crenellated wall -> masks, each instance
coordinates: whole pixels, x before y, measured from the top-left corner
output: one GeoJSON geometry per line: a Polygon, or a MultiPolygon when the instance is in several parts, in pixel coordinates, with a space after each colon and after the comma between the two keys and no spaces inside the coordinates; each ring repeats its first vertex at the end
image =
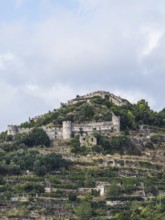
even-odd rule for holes
{"type": "MultiPolygon", "coordinates": [[[[41,127],[47,134],[51,140],[59,140],[57,139],[69,140],[71,137],[73,133],[75,135],[80,134],[82,137],[81,142],[91,142],[93,141],[96,145],[96,140],[93,140],[93,137],[91,136],[94,132],[107,133],[112,132],[119,133],[120,131],[120,117],[116,116],[113,112],[112,114],[112,121],[93,122],[81,123],[73,123],[70,121],[63,121],[62,125],[61,127],[49,126],[43,126],[41,127]]],[[[15,135],[18,133],[28,133],[34,128],[21,128],[15,125],[9,125],[8,127],[7,134],[10,135],[15,135]]]]}
{"type": "Polygon", "coordinates": [[[126,101],[122,101],[124,100],[121,98],[122,97],[116,96],[115,95],[108,92],[102,91],[95,91],[97,92],[90,93],[86,95],[81,96],[77,95],[77,97],[73,99],[68,101],[67,104],[75,104],[79,102],[87,102],[89,103],[93,97],[97,97],[98,96],[104,99],[106,98],[110,99],[108,100],[110,101],[116,105],[121,106],[126,104],[126,101]]]}

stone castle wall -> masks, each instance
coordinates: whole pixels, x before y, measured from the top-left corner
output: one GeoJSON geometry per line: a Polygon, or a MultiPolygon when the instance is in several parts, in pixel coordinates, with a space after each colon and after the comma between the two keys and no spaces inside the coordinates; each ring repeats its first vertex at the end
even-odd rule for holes
{"type": "Polygon", "coordinates": [[[50,140],[63,139],[62,129],[58,127],[49,127],[43,126],[42,129],[46,132],[50,139],[50,140]]]}
{"type": "MultiPolygon", "coordinates": [[[[120,117],[116,116],[112,113],[112,121],[95,122],[81,123],[73,123],[70,121],[65,121],[63,122],[61,127],[56,127],[52,126],[48,127],[49,126],[43,126],[41,127],[47,134],[51,140],[55,140],[60,139],[67,140],[71,138],[73,133],[75,135],[79,134],[82,136],[88,136],[92,135],[95,131],[102,133],[111,132],[119,133],[120,131],[120,117]]],[[[21,128],[14,125],[9,125],[8,127],[7,134],[10,135],[15,135],[18,133],[28,133],[33,129],[31,128],[21,128]]],[[[85,138],[83,137],[81,140],[82,142],[86,140],[90,142],[92,142],[92,140],[95,142],[92,138],[85,138]]]]}
{"type": "MultiPolygon", "coordinates": [[[[96,131],[102,133],[110,132],[114,132],[119,133],[120,131],[120,117],[115,116],[112,112],[112,121],[106,122],[108,121],[97,122],[79,123],[81,124],[75,123],[70,122],[72,121],[65,121],[63,122],[61,127],[56,127],[52,125],[50,126],[42,126],[43,129],[47,134],[51,140],[62,139],[66,140],[71,138],[72,134],[77,135],[77,134],[84,135],[89,135],[89,136],[94,132],[96,131]]],[[[125,100],[124,102],[123,99],[108,92],[102,91],[95,91],[97,92],[90,93],[86,95],[82,96],[78,96],[74,99],[70,100],[67,104],[74,104],[80,102],[91,102],[92,97],[100,97],[108,99],[115,104],[119,106],[127,104],[125,100]]],[[[28,133],[33,129],[31,128],[21,128],[15,125],[8,125],[7,132],[8,135],[15,135],[18,133],[28,133]]],[[[34,118],[28,120],[34,121],[43,116],[42,114],[42,116],[38,116],[34,118]]],[[[93,139],[88,138],[90,139],[88,141],[93,139]]]]}
{"type": "Polygon", "coordinates": [[[79,131],[87,132],[91,133],[95,131],[108,131],[113,130],[113,124],[110,120],[110,122],[97,122],[85,123],[77,124],[73,124],[73,132],[81,132],[79,131]]]}
{"type": "Polygon", "coordinates": [[[90,93],[86,95],[82,96],[76,95],[78,96],[74,99],[68,101],[67,104],[75,104],[79,102],[90,102],[90,101],[93,97],[97,97],[98,96],[102,98],[106,98],[106,96],[109,100],[110,101],[116,105],[121,106],[126,104],[126,102],[122,99],[119,97],[112,94],[108,92],[102,91],[95,91],[97,92],[90,93]]]}
{"type": "Polygon", "coordinates": [[[26,134],[30,132],[32,129],[33,128],[19,128],[18,126],[18,133],[26,133],[26,134]]]}

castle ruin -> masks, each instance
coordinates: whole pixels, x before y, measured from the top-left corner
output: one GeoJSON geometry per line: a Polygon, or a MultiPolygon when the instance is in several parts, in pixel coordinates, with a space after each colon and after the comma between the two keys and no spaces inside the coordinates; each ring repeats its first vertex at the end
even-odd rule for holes
{"type": "MultiPolygon", "coordinates": [[[[120,131],[120,117],[115,115],[112,111],[112,121],[108,121],[94,122],[95,121],[80,123],[76,123],[69,121],[63,121],[61,126],[56,126],[52,124],[46,125],[48,126],[43,126],[41,127],[47,134],[52,141],[61,140],[68,140],[72,137],[78,135],[80,135],[80,144],[82,145],[86,144],[89,145],[93,145],[97,144],[97,140],[96,139],[93,135],[94,132],[98,132],[104,134],[115,133],[119,133],[120,131]]],[[[93,97],[100,97],[104,99],[106,99],[119,106],[127,104],[125,100],[108,92],[101,91],[97,91],[83,96],[78,96],[74,99],[71,100],[67,102],[67,105],[74,104],[81,102],[87,102],[89,103],[93,97]]],[[[8,135],[15,135],[18,133],[28,133],[34,128],[22,128],[18,126],[14,125],[8,125],[7,132],[8,135]]]]}
{"type": "MultiPolygon", "coordinates": [[[[67,140],[71,139],[72,136],[80,135],[80,143],[83,144],[87,142],[92,145],[97,144],[96,140],[92,134],[95,132],[104,133],[102,134],[113,133],[119,133],[120,131],[120,117],[115,115],[116,114],[112,113],[112,121],[92,122],[76,123],[69,121],[63,121],[62,126],[49,126],[51,125],[41,127],[47,134],[52,141],[63,139],[61,140],[67,140]]],[[[18,126],[14,125],[8,125],[7,134],[10,135],[15,135],[18,133],[28,133],[33,129],[31,128],[22,128],[18,126]]]]}
{"type": "Polygon", "coordinates": [[[68,105],[71,104],[75,104],[81,102],[83,102],[90,103],[92,98],[95,97],[101,97],[101,98],[109,100],[109,101],[118,106],[126,105],[127,103],[127,101],[122,99],[121,97],[117,96],[115,96],[115,95],[105,91],[95,91],[97,92],[90,93],[86,95],[81,96],[77,95],[76,98],[73,99],[68,101],[66,104],[68,105]]]}

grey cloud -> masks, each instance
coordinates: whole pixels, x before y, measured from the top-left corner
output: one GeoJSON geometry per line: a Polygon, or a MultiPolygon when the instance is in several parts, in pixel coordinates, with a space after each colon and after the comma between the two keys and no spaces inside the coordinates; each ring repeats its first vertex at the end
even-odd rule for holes
{"type": "MultiPolygon", "coordinates": [[[[18,123],[31,115],[43,112],[52,108],[58,105],[60,101],[65,101],[78,93],[82,94],[97,89],[113,91],[133,101],[137,101],[140,97],[149,99],[150,104],[156,109],[163,108],[164,81],[165,77],[164,71],[165,31],[165,13],[163,9],[165,3],[161,1],[156,2],[152,0],[142,1],[103,0],[77,0],[77,6],[72,10],[63,6],[46,7],[47,15],[44,20],[36,21],[29,25],[26,20],[22,19],[11,23],[1,24],[0,35],[0,72],[1,76],[0,83],[4,85],[0,95],[3,107],[0,120],[4,121],[3,128],[5,123],[9,123],[9,118],[13,123],[18,123]],[[7,53],[12,55],[10,60],[6,61],[3,58],[7,53]],[[10,95],[10,89],[13,94],[8,102],[4,101],[10,95]]],[[[42,1],[42,4],[47,4],[48,1],[42,1]]]]}

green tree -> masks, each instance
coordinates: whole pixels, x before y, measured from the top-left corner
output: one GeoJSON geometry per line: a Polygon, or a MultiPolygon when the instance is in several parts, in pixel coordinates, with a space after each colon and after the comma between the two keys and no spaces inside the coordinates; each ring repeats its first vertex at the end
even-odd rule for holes
{"type": "Polygon", "coordinates": [[[81,106],[80,111],[81,121],[88,119],[92,119],[93,115],[94,115],[94,111],[93,106],[87,103],[86,103],[81,106]]]}
{"type": "Polygon", "coordinates": [[[120,186],[116,185],[118,184],[114,182],[109,186],[108,195],[109,196],[114,197],[118,197],[120,194],[121,189],[120,186]]]}
{"type": "Polygon", "coordinates": [[[47,147],[51,146],[50,145],[50,140],[48,136],[45,131],[41,128],[34,128],[30,133],[25,136],[24,136],[23,140],[22,140],[24,144],[30,147],[36,146],[43,145],[47,147]]]}
{"type": "Polygon", "coordinates": [[[80,145],[79,136],[77,136],[75,137],[70,140],[70,144],[71,152],[76,154],[77,153],[80,151],[80,145]]]}
{"type": "Polygon", "coordinates": [[[90,220],[92,216],[92,211],[91,204],[88,202],[82,202],[79,206],[77,210],[77,215],[79,220],[90,220]]]}
{"type": "Polygon", "coordinates": [[[21,190],[22,190],[28,193],[43,193],[44,192],[44,188],[41,184],[37,183],[29,182],[31,183],[24,183],[24,184],[20,186],[21,190]]]}
{"type": "Polygon", "coordinates": [[[34,165],[33,169],[36,173],[36,174],[40,176],[44,176],[46,173],[46,167],[42,165],[41,167],[41,163],[40,160],[36,160],[34,163],[34,165]]]}

